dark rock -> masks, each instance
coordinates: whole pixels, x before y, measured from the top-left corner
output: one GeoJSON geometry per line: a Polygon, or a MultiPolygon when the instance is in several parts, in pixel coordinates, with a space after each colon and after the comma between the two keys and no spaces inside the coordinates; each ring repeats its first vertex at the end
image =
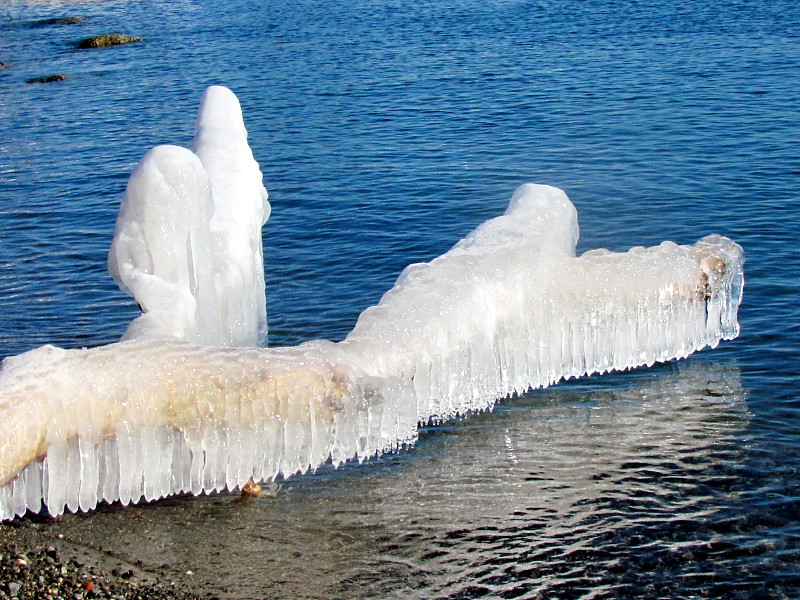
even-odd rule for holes
{"type": "Polygon", "coordinates": [[[33,78],[27,80],[27,83],[46,83],[65,80],[68,77],[64,74],[55,74],[51,75],[33,78]]]}
{"type": "Polygon", "coordinates": [[[80,24],[85,22],[88,18],[81,16],[68,16],[66,17],[61,17],[44,19],[28,22],[27,26],[31,28],[37,28],[58,25],[63,25],[80,24]]]}
{"type": "Polygon", "coordinates": [[[116,33],[105,34],[84,39],[78,43],[77,47],[80,49],[86,49],[107,47],[143,41],[142,38],[134,37],[116,33]]]}
{"type": "Polygon", "coordinates": [[[122,579],[128,580],[135,576],[135,572],[131,569],[124,570],[117,568],[112,570],[113,575],[122,579]]]}

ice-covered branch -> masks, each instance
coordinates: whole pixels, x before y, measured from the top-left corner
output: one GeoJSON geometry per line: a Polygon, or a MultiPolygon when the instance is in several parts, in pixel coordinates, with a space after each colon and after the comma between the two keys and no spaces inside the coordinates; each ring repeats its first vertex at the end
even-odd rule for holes
{"type": "Polygon", "coordinates": [[[444,255],[428,263],[409,266],[379,304],[364,311],[343,344],[363,348],[362,354],[373,357],[373,370],[381,375],[404,374],[413,382],[421,420],[448,417],[471,410],[487,408],[497,398],[554,383],[559,379],[628,368],[683,357],[701,348],[738,336],[737,308],[741,298],[743,280],[741,247],[722,236],[709,236],[690,247],[667,242],[653,248],[634,248],[623,254],[598,249],[575,258],[578,229],[576,211],[564,192],[548,186],[527,184],[518,188],[505,214],[483,224],[444,255]]]}
{"type": "MultiPolygon", "coordinates": [[[[505,214],[486,222],[445,254],[428,263],[409,266],[377,305],[364,311],[352,332],[340,343],[317,341],[290,348],[229,348],[199,344],[185,335],[132,335],[129,340],[94,349],[65,350],[47,346],[5,360],[0,368],[0,519],[46,508],[52,514],[93,508],[100,501],[138,502],[181,492],[199,493],[241,487],[251,478],[257,481],[388,451],[415,440],[417,423],[490,408],[497,399],[574,376],[622,369],[680,357],[738,334],[737,311],[743,287],[742,248],[724,237],[710,236],[689,247],[668,243],[618,254],[598,249],[576,257],[577,213],[565,193],[552,187],[528,184],[516,191],[505,214]]],[[[153,179],[174,177],[177,168],[193,186],[177,204],[207,216],[208,185],[191,152],[155,151],[153,179]],[[195,193],[202,208],[187,206],[195,193]]],[[[121,216],[118,237],[137,218],[121,216]]],[[[116,251],[121,273],[132,259],[116,251]]],[[[186,285],[183,272],[161,278],[186,285]]],[[[125,243],[131,257],[139,250],[133,242],[125,243]]],[[[139,168],[131,178],[141,177],[152,184],[139,168]]]]}

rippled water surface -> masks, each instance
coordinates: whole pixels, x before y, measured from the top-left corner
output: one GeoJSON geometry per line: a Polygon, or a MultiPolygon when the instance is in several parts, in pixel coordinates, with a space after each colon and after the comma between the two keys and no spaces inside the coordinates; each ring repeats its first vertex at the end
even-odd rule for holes
{"type": "Polygon", "coordinates": [[[428,429],[414,448],[373,461],[290,479],[248,505],[225,494],[68,517],[39,526],[209,593],[232,598],[515,598],[800,597],[800,407],[797,365],[800,353],[800,151],[800,5],[793,1],[605,2],[499,0],[291,2],[8,0],[0,10],[0,150],[0,358],[48,342],[73,348],[116,341],[137,309],[106,274],[105,258],[128,173],[146,150],[158,143],[189,144],[200,94],[208,84],[226,84],[240,96],[255,157],[261,164],[274,212],[264,229],[271,345],[290,344],[312,338],[342,339],[365,307],[376,302],[405,265],[439,255],[479,223],[502,212],[517,184],[531,181],[563,187],[578,208],[582,250],[600,246],[618,250],[670,240],[688,244],[713,231],[730,236],[746,248],[746,285],[739,338],[679,363],[579,381],[505,401],[490,413],[428,429]],[[144,43],[91,51],[74,50],[76,40],[111,30],[145,37],[144,43]],[[41,21],[68,15],[87,16],[81,24],[53,25],[41,21]],[[66,81],[26,84],[29,78],[64,72],[66,81]]]}

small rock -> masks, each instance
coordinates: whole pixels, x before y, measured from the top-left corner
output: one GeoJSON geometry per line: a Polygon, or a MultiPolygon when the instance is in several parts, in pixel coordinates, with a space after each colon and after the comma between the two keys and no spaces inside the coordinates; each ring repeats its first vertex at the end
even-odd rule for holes
{"type": "Polygon", "coordinates": [[[241,488],[242,495],[247,496],[256,497],[260,495],[261,491],[261,488],[251,477],[246,484],[241,488]]]}
{"type": "Polygon", "coordinates": [[[53,19],[53,24],[79,24],[84,23],[88,18],[83,16],[77,16],[73,15],[65,17],[53,19]]]}
{"type": "Polygon", "coordinates": [[[84,39],[78,43],[77,47],[80,49],[87,49],[113,46],[144,41],[141,38],[115,33],[110,34],[105,34],[84,39]]]}
{"type": "Polygon", "coordinates": [[[64,74],[55,74],[51,75],[33,78],[27,80],[27,83],[46,83],[65,80],[68,77],[64,74]]]}
{"type": "Polygon", "coordinates": [[[66,17],[60,17],[43,19],[29,22],[27,26],[31,28],[37,28],[55,25],[63,25],[80,24],[85,22],[88,18],[81,16],[68,16],[66,17]]]}
{"type": "Polygon", "coordinates": [[[20,588],[21,587],[19,583],[12,581],[7,584],[7,588],[9,593],[11,597],[18,595],[20,588]]]}

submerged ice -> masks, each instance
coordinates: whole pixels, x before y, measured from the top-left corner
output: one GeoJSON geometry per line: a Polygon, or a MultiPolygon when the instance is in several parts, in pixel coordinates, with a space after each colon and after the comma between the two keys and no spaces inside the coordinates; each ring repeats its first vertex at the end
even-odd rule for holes
{"type": "Polygon", "coordinates": [[[418,423],[490,408],[497,399],[568,378],[679,358],[738,334],[737,311],[743,287],[742,248],[726,238],[711,235],[688,247],[669,243],[617,253],[597,249],[576,257],[577,213],[564,191],[530,183],[517,189],[505,214],[483,224],[445,254],[428,263],[409,265],[377,305],[364,310],[352,332],[340,343],[313,341],[291,348],[255,348],[265,325],[260,227],[269,210],[257,165],[251,156],[235,96],[223,88],[213,88],[204,96],[192,151],[167,145],[149,152],[132,175],[120,213],[108,266],[122,287],[131,291],[144,310],[121,342],[94,349],[67,350],[46,346],[4,361],[0,370],[0,516],[4,519],[46,506],[50,514],[93,508],[99,501],[139,502],[182,492],[198,493],[240,488],[250,479],[261,481],[389,451],[415,440],[418,423]]]}

